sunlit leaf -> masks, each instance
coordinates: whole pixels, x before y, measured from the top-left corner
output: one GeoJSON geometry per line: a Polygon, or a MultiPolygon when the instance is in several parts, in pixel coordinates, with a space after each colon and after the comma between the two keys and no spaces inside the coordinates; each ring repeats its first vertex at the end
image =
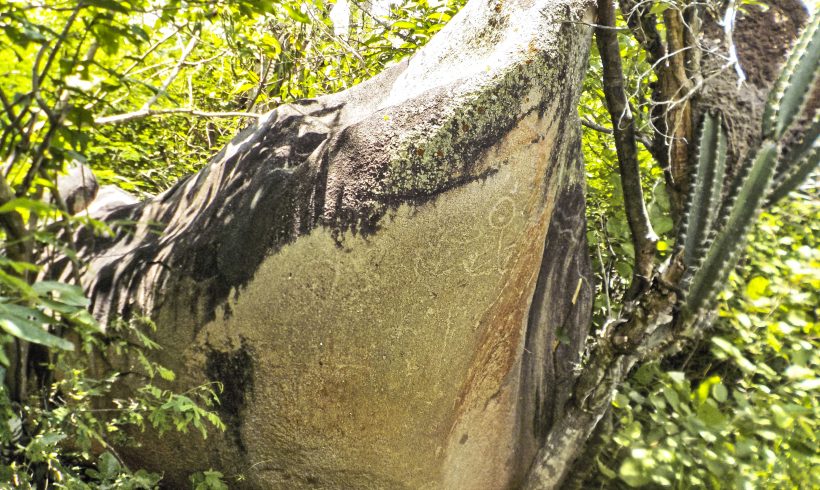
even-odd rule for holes
{"type": "Polygon", "coordinates": [[[8,312],[6,305],[0,304],[0,328],[9,334],[22,340],[50,347],[68,350],[74,350],[74,345],[67,340],[48,333],[42,326],[21,316],[13,315],[8,312]]]}

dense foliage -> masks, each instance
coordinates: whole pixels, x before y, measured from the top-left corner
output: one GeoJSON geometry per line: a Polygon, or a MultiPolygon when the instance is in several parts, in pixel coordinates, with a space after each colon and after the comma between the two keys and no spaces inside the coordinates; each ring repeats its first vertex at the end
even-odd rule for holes
{"type": "Polygon", "coordinates": [[[818,188],[813,186],[793,195],[795,199],[763,215],[750,240],[743,267],[733,274],[720,302],[719,317],[714,321],[715,337],[702,341],[696,351],[683,353],[664,362],[647,364],[639,368],[614,399],[616,430],[598,462],[599,480],[620,480],[633,487],[648,484],[680,488],[813,488],[820,484],[818,436],[820,373],[820,309],[820,246],[816,229],[820,212],[818,188]]]}
{"type": "MultiPolygon", "coordinates": [[[[220,386],[204,386],[185,394],[173,393],[163,387],[175,374],[149,361],[144,352],[159,347],[150,340],[150,319],[111,322],[105,332],[85,309],[88,304],[75,278],[44,278],[40,272],[54,250],[72,250],[71,232],[82,225],[107,234],[108,225],[70,214],[55,185],[58,174],[74,163],[87,163],[101,182],[143,195],[156,194],[199,168],[250,119],[285,102],[346,89],[406,57],[437,32],[464,3],[460,0],[434,2],[412,0],[385,9],[379,3],[270,1],[88,0],[37,3],[0,0],[0,152],[4,177],[0,191],[3,249],[0,259],[0,373],[1,377],[0,480],[19,487],[48,485],[72,488],[153,488],[162,476],[126,466],[114,447],[138,443],[142,429],[194,431],[193,438],[223,427],[214,409],[220,386]]],[[[695,351],[638,368],[614,401],[613,431],[597,460],[596,483],[626,486],[816,486],[820,480],[817,470],[818,311],[820,283],[820,254],[815,227],[820,215],[817,187],[808,187],[762,217],[741,268],[732,276],[713,327],[720,333],[695,351]]],[[[579,114],[586,124],[583,141],[588,181],[588,236],[599,286],[594,315],[597,328],[617,316],[621,297],[629,284],[634,260],[601,81],[600,59],[594,48],[579,114]]],[[[661,170],[643,144],[638,153],[660,259],[671,253],[673,225],[661,170]]],[[[648,87],[654,81],[642,47],[626,33],[620,38],[629,92],[642,138],[651,139],[648,87]]],[[[223,480],[241,476],[208,471],[191,476],[194,488],[224,488],[223,480]]]]}
{"type": "MultiPolygon", "coordinates": [[[[816,396],[818,373],[817,341],[819,258],[816,226],[820,203],[816,181],[810,181],[785,204],[763,213],[746,250],[746,257],[720,297],[718,317],[705,327],[712,336],[672,358],[639,366],[614,398],[611,433],[603,436],[603,447],[587,485],[608,487],[651,486],[682,488],[810,488],[818,485],[816,421],[820,412],[816,396]]],[[[607,129],[599,55],[594,50],[579,113],[586,124],[583,141],[588,181],[588,237],[600,289],[595,301],[595,324],[600,327],[618,316],[620,301],[632,274],[633,249],[626,220],[611,131],[607,129]]],[[[662,259],[672,252],[674,227],[661,169],[649,153],[647,86],[655,81],[640,45],[626,34],[619,39],[639,132],[639,159],[651,223],[658,236],[658,259],[662,259]]]]}
{"type": "MultiPolygon", "coordinates": [[[[820,215],[820,187],[811,178],[789,201],[764,212],[746,247],[745,259],[730,277],[718,303],[718,316],[704,326],[697,345],[659,363],[649,362],[634,370],[629,381],[620,387],[614,400],[610,434],[605,434],[594,475],[585,484],[608,487],[649,486],[684,488],[813,488],[819,484],[817,422],[820,411],[815,393],[818,388],[818,298],[820,245],[817,241],[817,220],[820,215]]],[[[600,72],[600,58],[594,50],[579,111],[585,124],[584,144],[588,181],[588,236],[600,290],[596,298],[594,316],[598,328],[619,317],[620,298],[629,284],[634,253],[627,224],[611,132],[608,128],[600,72]]],[[[648,86],[656,81],[642,49],[630,35],[619,38],[640,144],[638,156],[651,225],[659,236],[657,258],[662,260],[671,253],[675,240],[669,200],[662,178],[663,172],[650,153],[648,86]]]]}

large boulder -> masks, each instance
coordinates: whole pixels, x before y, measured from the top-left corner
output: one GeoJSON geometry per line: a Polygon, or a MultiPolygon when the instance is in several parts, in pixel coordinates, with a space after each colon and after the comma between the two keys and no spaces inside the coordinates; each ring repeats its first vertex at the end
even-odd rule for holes
{"type": "Polygon", "coordinates": [[[243,479],[237,485],[258,488],[503,488],[521,480],[551,419],[550,411],[570,378],[588,322],[591,294],[584,226],[584,185],[576,109],[588,52],[590,12],[585,1],[473,1],[416,56],[345,92],[280,107],[241,133],[202,171],[154,199],[110,210],[104,217],[139,223],[115,238],[87,239],[84,253],[92,265],[85,278],[97,316],[151,314],[163,349],[156,359],[178,372],[178,389],[215,381],[224,386],[220,411],[229,429],[202,442],[195,436],[166,436],[124,453],[137,464],[164,472],[171,487],[185,485],[187,473],[212,467],[243,479]]]}

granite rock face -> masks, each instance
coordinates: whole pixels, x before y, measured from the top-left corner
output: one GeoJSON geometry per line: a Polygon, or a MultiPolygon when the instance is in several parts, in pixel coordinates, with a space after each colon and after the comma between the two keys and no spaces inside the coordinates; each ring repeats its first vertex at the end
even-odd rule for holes
{"type": "Polygon", "coordinates": [[[154,199],[106,210],[106,218],[137,221],[137,227],[110,239],[85,239],[84,255],[92,262],[85,279],[97,316],[151,314],[158,325],[157,339],[164,347],[156,359],[177,371],[179,388],[217,380],[225,386],[220,411],[229,429],[202,442],[195,436],[166,436],[126,455],[138,464],[164,472],[169,486],[184,485],[189,472],[210,468],[245,477],[239,484],[251,488],[501,488],[518,484],[536,451],[536,437],[549,428],[551,407],[561,398],[587,329],[592,294],[585,239],[584,186],[576,108],[588,51],[589,29],[574,21],[591,21],[588,3],[573,1],[473,1],[415,57],[345,92],[280,107],[240,134],[202,171],[154,199]]]}

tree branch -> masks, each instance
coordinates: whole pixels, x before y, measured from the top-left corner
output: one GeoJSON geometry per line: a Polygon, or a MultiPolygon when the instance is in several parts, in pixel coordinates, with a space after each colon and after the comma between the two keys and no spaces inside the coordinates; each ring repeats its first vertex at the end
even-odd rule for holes
{"type": "MultiPolygon", "coordinates": [[[[63,89],[60,94],[59,98],[52,108],[49,108],[45,101],[40,97],[38,92],[35,92],[35,96],[47,116],[50,125],[38,147],[32,160],[31,165],[23,181],[22,186],[18,188],[18,195],[22,195],[27,192],[33,181],[35,176],[40,170],[41,166],[46,159],[47,154],[53,138],[62,126],[65,118],[71,109],[70,98],[70,93],[68,89],[63,89]]],[[[84,63],[90,63],[93,59],[99,46],[97,42],[93,41],[90,45],[84,57],[84,63]]]]}
{"type": "MultiPolygon", "coordinates": [[[[598,124],[588,119],[581,118],[581,122],[582,126],[586,127],[592,130],[606,134],[611,134],[613,133],[612,129],[598,124]]],[[[652,153],[654,148],[651,140],[647,136],[639,134],[636,134],[636,141],[642,144],[648,152],[652,153]]]]}
{"type": "Polygon", "coordinates": [[[262,114],[243,112],[211,112],[188,108],[170,108],[168,109],[141,109],[137,111],[115,115],[96,118],[94,121],[94,125],[121,124],[135,120],[153,116],[172,115],[186,115],[198,117],[213,118],[240,117],[262,118],[266,114],[262,114]]]}
{"type": "Polygon", "coordinates": [[[187,58],[195,48],[199,42],[199,38],[193,35],[184,49],[176,65],[170,75],[166,79],[158,91],[147,101],[146,101],[141,110],[145,111],[149,111],[151,106],[156,103],[160,96],[165,93],[171,84],[178,75],[184,66],[187,58]]]}
{"type": "MultiPolygon", "coordinates": [[[[674,317],[677,294],[663,286],[663,280],[655,280],[639,301],[630,301],[625,305],[622,317],[604,327],[600,337],[589,348],[582,371],[575,381],[572,391],[572,397],[568,399],[550,430],[547,439],[539,450],[523,488],[528,490],[562,488],[579,457],[584,451],[587,441],[609,409],[616,387],[622,383],[634,365],[662,352],[672,341],[678,338],[685,325],[678,324],[680,318],[674,317]],[[655,340],[652,336],[661,337],[658,348],[650,348],[650,341],[655,340]]],[[[671,266],[668,275],[678,278],[681,269],[671,266]]]]}
{"type": "Polygon", "coordinates": [[[612,129],[606,127],[595,123],[585,118],[581,118],[581,125],[593,130],[606,134],[611,134],[613,133],[612,129]]]}
{"type": "MultiPolygon", "coordinates": [[[[21,118],[14,112],[13,103],[9,101],[1,87],[0,89],[0,101],[6,114],[9,123],[0,136],[0,148],[6,148],[5,142],[7,137],[11,136],[9,147],[11,147],[14,141],[15,130],[17,134],[22,134],[25,130],[19,125],[21,118]]],[[[11,148],[9,148],[9,154],[11,152],[11,148]]]]}
{"type": "MultiPolygon", "coordinates": [[[[651,226],[643,196],[637,152],[635,123],[626,96],[624,79],[617,34],[610,29],[595,29],[595,35],[603,66],[603,88],[613,126],[613,134],[615,141],[627,220],[630,228],[635,255],[632,281],[624,299],[633,299],[646,288],[653,271],[656,245],[658,239],[651,226]]],[[[598,23],[606,26],[615,27],[615,7],[612,0],[598,0],[598,23]]]]}
{"type": "Polygon", "coordinates": [[[182,27],[178,27],[177,29],[171,32],[161,39],[156,42],[152,45],[143,53],[127,68],[123,71],[122,76],[123,77],[127,76],[134,68],[138,66],[154,51],[160,46],[166,42],[180,31],[182,27]]]}

